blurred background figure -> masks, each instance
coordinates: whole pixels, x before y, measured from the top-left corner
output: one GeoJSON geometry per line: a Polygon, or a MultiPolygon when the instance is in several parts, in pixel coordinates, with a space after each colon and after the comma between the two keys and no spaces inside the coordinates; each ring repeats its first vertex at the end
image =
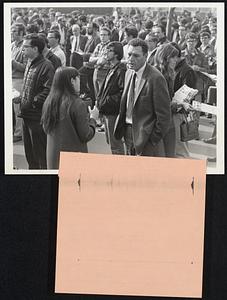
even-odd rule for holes
{"type": "Polygon", "coordinates": [[[65,66],[66,64],[66,57],[64,52],[60,46],[60,41],[61,37],[59,31],[55,30],[50,30],[47,37],[49,46],[50,46],[50,50],[57,56],[58,56],[61,61],[62,66],[65,66]]]}
{"type": "MultiPolygon", "coordinates": [[[[12,73],[12,87],[16,90],[21,94],[22,90],[24,74],[27,62],[27,58],[24,56],[23,49],[23,43],[25,32],[25,27],[23,24],[19,23],[14,23],[12,27],[11,28],[11,38],[12,42],[11,47],[11,51],[12,73]]],[[[22,140],[22,119],[17,117],[20,112],[20,104],[13,103],[13,108],[14,121],[13,132],[13,142],[17,142],[22,140]]]]}
{"type": "Polygon", "coordinates": [[[155,60],[154,59],[157,48],[158,41],[158,37],[153,35],[154,34],[150,33],[148,34],[147,34],[145,38],[145,42],[147,43],[148,47],[147,63],[151,65],[153,65],[155,64],[155,60]]]}

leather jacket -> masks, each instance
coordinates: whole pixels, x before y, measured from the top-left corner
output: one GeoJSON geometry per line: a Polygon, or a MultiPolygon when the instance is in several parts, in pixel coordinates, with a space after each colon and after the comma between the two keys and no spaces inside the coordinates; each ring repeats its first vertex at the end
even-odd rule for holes
{"type": "Polygon", "coordinates": [[[25,71],[23,87],[22,91],[21,108],[21,117],[30,119],[35,120],[40,120],[42,112],[42,107],[44,102],[49,94],[54,74],[54,69],[50,61],[44,58],[42,54],[38,56],[32,62],[28,62],[25,71]]]}

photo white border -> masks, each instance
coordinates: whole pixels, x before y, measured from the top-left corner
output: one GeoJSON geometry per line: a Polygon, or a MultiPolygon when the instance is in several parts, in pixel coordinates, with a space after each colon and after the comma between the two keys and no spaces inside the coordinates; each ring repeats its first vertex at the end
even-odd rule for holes
{"type": "Polygon", "coordinates": [[[5,136],[5,174],[26,174],[30,175],[35,174],[58,174],[58,170],[17,170],[13,169],[13,150],[12,127],[12,103],[10,102],[12,90],[12,83],[11,58],[11,38],[10,34],[11,22],[11,8],[29,7],[33,8],[44,7],[71,7],[75,8],[86,7],[146,7],[161,7],[159,8],[180,7],[186,9],[191,7],[203,8],[201,7],[217,8],[217,14],[217,78],[217,112],[217,140],[216,155],[217,157],[216,168],[207,168],[207,174],[224,174],[225,169],[224,152],[225,154],[224,131],[225,130],[224,123],[225,113],[224,100],[224,57],[224,23],[225,25],[224,13],[225,9],[224,2],[213,3],[207,2],[192,2],[188,3],[180,2],[175,3],[159,2],[152,3],[148,2],[137,2],[133,3],[125,2],[104,2],[100,3],[75,2],[68,2],[62,3],[54,2],[36,2],[10,3],[4,3],[4,103],[5,109],[4,114],[5,136]]]}

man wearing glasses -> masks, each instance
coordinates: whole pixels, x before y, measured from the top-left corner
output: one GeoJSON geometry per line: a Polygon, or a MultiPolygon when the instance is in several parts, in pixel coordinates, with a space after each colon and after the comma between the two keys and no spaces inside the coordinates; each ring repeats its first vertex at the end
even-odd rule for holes
{"type": "Polygon", "coordinates": [[[208,65],[208,61],[204,54],[197,49],[196,50],[197,38],[195,34],[191,32],[186,35],[186,49],[182,51],[182,57],[185,57],[187,63],[192,67],[194,71],[198,71],[207,72],[209,68],[208,65]]]}
{"type": "Polygon", "coordinates": [[[42,38],[41,38],[36,34],[30,34],[24,37],[23,48],[24,55],[27,57],[28,61],[25,71],[21,99],[21,116],[23,120],[23,132],[25,155],[28,163],[29,169],[46,169],[46,136],[40,124],[43,104],[49,93],[54,74],[54,69],[50,61],[45,59],[42,54],[45,44],[42,38]]]}

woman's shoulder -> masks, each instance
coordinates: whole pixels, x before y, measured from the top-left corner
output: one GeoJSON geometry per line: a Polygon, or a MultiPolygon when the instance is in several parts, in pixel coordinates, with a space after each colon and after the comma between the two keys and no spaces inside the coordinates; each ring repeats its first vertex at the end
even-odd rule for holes
{"type": "Polygon", "coordinates": [[[73,97],[72,95],[72,101],[70,107],[70,111],[75,110],[86,108],[86,105],[84,101],[78,96],[74,95],[73,97]]]}

